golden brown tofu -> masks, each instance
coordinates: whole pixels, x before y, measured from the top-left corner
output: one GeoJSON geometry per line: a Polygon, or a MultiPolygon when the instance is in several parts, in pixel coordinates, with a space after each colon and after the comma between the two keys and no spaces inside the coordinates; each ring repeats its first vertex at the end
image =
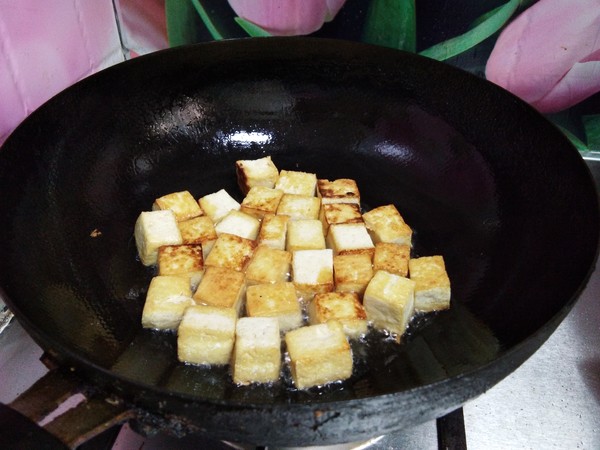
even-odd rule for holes
{"type": "Polygon", "coordinates": [[[342,326],[338,321],[333,320],[325,323],[302,327],[288,332],[285,336],[285,341],[290,360],[290,366],[293,382],[298,389],[304,389],[350,378],[353,369],[352,352],[342,326]]]}
{"type": "Polygon", "coordinates": [[[412,230],[406,223],[394,205],[390,204],[375,208],[363,214],[363,218],[374,243],[383,242],[402,244],[411,246],[412,230]]]}
{"type": "Polygon", "coordinates": [[[338,255],[347,255],[360,254],[364,254],[368,256],[371,260],[372,262],[375,251],[375,249],[373,246],[372,248],[354,249],[343,250],[338,253],[338,255]]]}
{"type": "Polygon", "coordinates": [[[233,350],[237,317],[233,309],[197,305],[187,307],[178,329],[177,348],[179,360],[186,363],[202,365],[224,365],[229,364],[233,350]]]}
{"type": "Polygon", "coordinates": [[[308,307],[309,320],[311,325],[327,322],[331,320],[337,320],[342,324],[344,331],[349,338],[356,338],[366,335],[368,328],[366,313],[361,303],[358,295],[354,292],[329,292],[331,293],[317,294],[308,307]]]}
{"type": "Polygon", "coordinates": [[[278,319],[269,317],[243,317],[237,321],[232,373],[234,384],[245,385],[253,383],[272,383],[279,379],[281,367],[281,340],[278,319]]]}
{"type": "Polygon", "coordinates": [[[238,184],[241,190],[244,195],[250,191],[252,187],[260,186],[262,187],[273,188],[279,176],[279,172],[269,155],[268,156],[254,160],[240,160],[236,161],[236,172],[238,184]]]}
{"type": "Polygon", "coordinates": [[[291,220],[306,219],[318,219],[321,204],[319,198],[315,197],[293,194],[284,194],[282,197],[276,212],[279,215],[285,215],[289,216],[291,220]]]}
{"type": "Polygon", "coordinates": [[[142,263],[146,266],[157,264],[158,252],[159,247],[166,245],[180,245],[182,242],[182,237],[178,227],[175,215],[172,210],[157,210],[140,213],[135,225],[134,234],[138,254],[142,263]]]}
{"type": "Polygon", "coordinates": [[[322,204],[320,212],[320,217],[323,227],[323,234],[326,236],[330,225],[334,224],[351,223],[364,223],[359,205],[348,203],[333,203],[331,204],[322,204]]]}
{"type": "Polygon", "coordinates": [[[286,250],[290,251],[314,249],[317,250],[326,248],[325,238],[322,231],[322,226],[320,221],[316,219],[301,219],[289,222],[286,243],[286,250]]]}
{"type": "Polygon", "coordinates": [[[153,206],[153,210],[171,210],[175,214],[177,221],[181,221],[190,219],[194,217],[201,216],[203,213],[198,203],[189,191],[181,191],[177,192],[171,193],[156,199],[153,206]]]}
{"type": "Polygon", "coordinates": [[[302,315],[302,311],[294,286],[291,282],[282,282],[278,283],[266,284],[247,286],[246,312],[248,317],[273,317],[278,319],[280,331],[287,331],[302,326],[303,319],[302,315]]]}
{"type": "Polygon", "coordinates": [[[280,201],[283,195],[283,191],[262,186],[253,186],[248,192],[246,196],[242,201],[240,210],[261,220],[266,214],[275,214],[280,201]]]}
{"type": "Polygon", "coordinates": [[[157,276],[152,278],[148,290],[142,314],[142,327],[147,328],[166,330],[174,330],[178,327],[184,312],[187,307],[193,304],[191,288],[189,283],[186,279],[176,276],[157,276]]]}
{"type": "Polygon", "coordinates": [[[363,304],[369,321],[372,322],[375,328],[385,330],[395,335],[399,338],[403,335],[414,312],[414,299],[415,281],[380,270],[376,272],[372,279],[367,286],[363,299],[363,304]]]}
{"type": "Polygon", "coordinates": [[[334,287],[333,266],[333,253],[331,249],[324,249],[322,250],[300,250],[292,252],[292,280],[298,292],[304,300],[309,301],[313,298],[315,294],[329,292],[333,291],[334,287]]]}
{"type": "Polygon", "coordinates": [[[193,290],[198,284],[204,271],[204,264],[201,244],[186,244],[175,246],[163,246],[159,248],[158,257],[158,275],[172,275],[184,277],[190,284],[193,290]]]}
{"type": "Polygon", "coordinates": [[[285,250],[287,231],[287,227],[289,220],[289,216],[281,215],[266,214],[263,218],[259,232],[258,239],[258,245],[265,245],[276,249],[285,250]]]}
{"type": "Polygon", "coordinates": [[[223,233],[217,239],[210,253],[205,261],[205,266],[211,266],[224,267],[240,271],[244,271],[253,254],[256,247],[256,242],[251,240],[227,233],[223,233]]]}
{"type": "Polygon", "coordinates": [[[240,313],[244,302],[246,287],[243,273],[228,268],[218,267],[207,267],[193,298],[196,304],[228,308],[234,309],[238,315],[240,313]]]}
{"type": "Polygon", "coordinates": [[[349,251],[374,248],[374,245],[367,229],[364,223],[346,223],[342,224],[332,224],[329,228],[326,240],[327,247],[333,250],[335,255],[345,251],[349,251]]]}
{"type": "Polygon", "coordinates": [[[274,188],[282,191],[286,194],[293,194],[305,196],[315,196],[316,191],[317,179],[315,174],[298,171],[281,170],[277,181],[274,188]]]}
{"type": "Polygon", "coordinates": [[[213,221],[207,216],[201,216],[177,223],[182,237],[182,244],[201,244],[202,246],[204,261],[206,259],[217,239],[217,235],[215,230],[213,221]]]}
{"type": "Polygon", "coordinates": [[[258,234],[260,226],[260,221],[255,217],[240,211],[232,210],[217,224],[215,226],[215,230],[218,236],[224,233],[235,235],[246,239],[255,240],[258,234]]]}
{"type": "Polygon", "coordinates": [[[352,179],[346,179],[344,178],[331,181],[326,179],[319,179],[317,182],[317,194],[322,200],[322,204],[348,203],[360,205],[360,193],[356,181],[352,179]]]}
{"type": "Polygon", "coordinates": [[[366,253],[337,255],[333,258],[335,290],[337,292],[355,292],[362,296],[367,286],[374,274],[370,255],[366,253]]]}
{"type": "Polygon", "coordinates": [[[409,269],[410,277],[415,283],[415,310],[419,311],[428,312],[450,308],[451,290],[450,281],[446,271],[444,258],[440,255],[426,257],[414,258],[409,261],[409,269]]]}
{"type": "Polygon", "coordinates": [[[408,277],[408,267],[410,256],[410,246],[403,244],[398,244],[382,242],[378,242],[375,246],[375,251],[373,259],[373,267],[375,271],[382,270],[405,277],[408,277]]]}
{"type": "Polygon", "coordinates": [[[265,245],[259,245],[246,269],[246,281],[247,285],[272,283],[288,281],[291,269],[291,253],[284,250],[275,249],[265,245]]]}

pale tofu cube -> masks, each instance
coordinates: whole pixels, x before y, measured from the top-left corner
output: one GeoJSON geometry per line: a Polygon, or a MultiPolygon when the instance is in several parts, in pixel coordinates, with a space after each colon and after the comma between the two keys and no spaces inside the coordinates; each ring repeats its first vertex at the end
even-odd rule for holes
{"type": "Polygon", "coordinates": [[[337,292],[355,292],[362,295],[374,274],[370,255],[366,253],[337,255],[333,258],[335,290],[337,292]]]}
{"type": "Polygon", "coordinates": [[[194,304],[190,284],[186,279],[176,276],[157,276],[152,278],[147,293],[142,315],[142,327],[163,330],[174,330],[178,327],[184,312],[187,307],[194,304]]]}
{"type": "Polygon", "coordinates": [[[384,242],[408,245],[411,246],[412,230],[405,222],[403,218],[398,211],[395,206],[390,204],[375,208],[363,214],[363,218],[374,243],[384,242]]]}
{"type": "Polygon", "coordinates": [[[321,204],[319,198],[310,196],[291,194],[284,194],[281,199],[276,214],[289,216],[291,220],[306,219],[318,219],[321,204]]]}
{"type": "Polygon", "coordinates": [[[334,224],[353,223],[364,223],[359,205],[351,203],[333,203],[331,204],[322,204],[319,217],[323,226],[323,234],[326,236],[329,229],[330,225],[334,224]]]}
{"type": "Polygon", "coordinates": [[[198,203],[189,191],[182,191],[171,193],[156,199],[153,205],[154,210],[169,210],[173,211],[176,217],[177,221],[182,221],[190,219],[194,217],[201,216],[203,213],[198,203]]]}
{"type": "Polygon", "coordinates": [[[163,246],[159,248],[158,257],[158,275],[171,275],[183,277],[188,280],[193,291],[197,286],[204,271],[204,264],[201,244],[184,244],[176,246],[163,246]]]}
{"type": "Polygon", "coordinates": [[[292,256],[290,252],[283,250],[275,249],[265,245],[259,245],[245,271],[247,285],[284,282],[289,280],[291,268],[291,260],[292,256]]]}
{"type": "Polygon", "coordinates": [[[182,362],[200,365],[226,365],[230,363],[232,353],[234,345],[237,316],[232,309],[197,305],[187,307],[177,333],[177,347],[178,359],[182,362]]]}
{"type": "Polygon", "coordinates": [[[283,195],[283,191],[261,186],[253,186],[242,201],[240,210],[261,220],[266,214],[275,214],[281,199],[283,195]]]}
{"type": "Polygon", "coordinates": [[[281,170],[277,181],[274,187],[282,191],[286,194],[295,194],[305,196],[315,196],[316,191],[317,179],[316,174],[297,171],[281,170]]]}
{"type": "Polygon", "coordinates": [[[280,330],[284,332],[299,327],[303,324],[302,308],[298,299],[294,285],[290,282],[282,282],[278,283],[254,285],[248,286],[246,297],[246,312],[248,317],[272,317],[278,320],[280,330]]]}
{"type": "Polygon", "coordinates": [[[338,320],[342,325],[345,333],[350,339],[362,337],[368,332],[368,325],[366,313],[363,306],[360,301],[358,294],[351,292],[329,292],[331,293],[317,294],[310,304],[308,308],[309,321],[311,325],[327,322],[331,320],[338,320]]]}
{"type": "Polygon", "coordinates": [[[364,249],[371,249],[375,246],[364,223],[348,223],[346,224],[335,224],[330,226],[326,239],[327,247],[332,249],[336,255],[341,252],[364,249]]]}
{"type": "Polygon", "coordinates": [[[302,297],[306,300],[311,300],[315,294],[329,292],[333,291],[334,287],[333,268],[333,253],[331,249],[324,249],[322,250],[299,250],[292,253],[292,279],[295,286],[302,297]]]}
{"type": "Polygon", "coordinates": [[[348,203],[360,205],[360,193],[356,181],[352,179],[339,179],[331,181],[326,179],[319,179],[317,183],[317,194],[321,199],[323,204],[348,203]]]}
{"type": "Polygon", "coordinates": [[[266,214],[263,218],[257,241],[259,245],[265,245],[276,249],[285,250],[287,233],[287,227],[289,220],[289,216],[281,215],[266,214]]]}
{"type": "Polygon", "coordinates": [[[290,251],[314,249],[325,249],[326,247],[325,238],[323,234],[322,225],[320,221],[316,219],[299,219],[301,220],[289,221],[286,244],[286,250],[290,251]]]}
{"type": "Polygon", "coordinates": [[[350,378],[353,370],[352,352],[342,326],[338,321],[333,320],[325,323],[302,327],[288,332],[285,336],[285,341],[290,360],[290,368],[294,385],[299,389],[304,389],[350,378]]]}
{"type": "Polygon", "coordinates": [[[386,330],[398,338],[400,338],[406,330],[410,320],[414,312],[414,299],[415,281],[406,278],[380,270],[376,272],[372,279],[367,286],[363,299],[363,304],[367,314],[368,319],[376,329],[386,330]]]}
{"type": "Polygon", "coordinates": [[[240,203],[235,200],[224,188],[218,191],[204,196],[199,199],[199,205],[207,216],[215,223],[219,222],[224,217],[232,210],[240,210],[240,203]]]}
{"type": "Polygon", "coordinates": [[[244,271],[252,256],[256,247],[256,241],[243,238],[242,237],[226,233],[222,233],[217,239],[210,253],[205,261],[205,266],[213,266],[224,267],[240,271],[244,271]]]}
{"type": "Polygon", "coordinates": [[[232,210],[215,226],[215,230],[218,236],[224,233],[235,235],[246,239],[255,240],[257,237],[260,226],[260,221],[255,217],[240,211],[232,210]]]}
{"type": "Polygon", "coordinates": [[[159,247],[166,245],[178,245],[182,244],[182,237],[178,227],[175,215],[172,210],[158,210],[154,211],[143,212],[139,215],[134,228],[134,233],[138,254],[143,265],[150,266],[157,263],[158,251],[159,247]]]}
{"type": "Polygon", "coordinates": [[[252,187],[259,186],[270,188],[272,188],[279,177],[279,172],[269,155],[268,156],[254,160],[240,160],[236,161],[236,172],[238,184],[241,191],[245,194],[250,191],[252,187]]]}
{"type": "Polygon", "coordinates": [[[193,298],[196,304],[212,306],[232,309],[239,315],[243,306],[245,297],[246,289],[243,273],[231,269],[220,267],[207,267],[193,298]]]}
{"type": "Polygon", "coordinates": [[[375,246],[375,251],[373,259],[373,267],[375,271],[382,270],[399,275],[404,277],[408,277],[408,267],[410,256],[410,246],[403,244],[398,244],[382,242],[378,242],[375,246]]]}
{"type": "Polygon", "coordinates": [[[177,223],[182,237],[183,244],[202,244],[203,257],[205,261],[217,239],[217,234],[215,230],[213,221],[207,216],[201,216],[177,223]]]}
{"type": "Polygon", "coordinates": [[[424,312],[428,312],[446,309],[450,307],[451,291],[450,280],[447,274],[443,257],[439,255],[415,258],[409,260],[409,269],[410,279],[415,282],[415,310],[424,312]]]}
{"type": "Polygon", "coordinates": [[[245,385],[253,383],[271,383],[279,380],[281,367],[281,340],[278,319],[266,317],[243,317],[238,320],[236,326],[236,335],[233,360],[233,369],[232,373],[234,384],[245,385]]]}

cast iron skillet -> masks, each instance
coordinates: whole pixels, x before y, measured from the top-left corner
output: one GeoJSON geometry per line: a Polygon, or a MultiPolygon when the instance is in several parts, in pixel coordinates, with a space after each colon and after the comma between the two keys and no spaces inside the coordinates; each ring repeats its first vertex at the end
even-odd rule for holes
{"type": "Polygon", "coordinates": [[[164,51],[118,65],[74,85],[34,112],[8,139],[0,155],[0,209],[5,215],[0,224],[0,286],[16,317],[38,343],[66,367],[72,367],[87,381],[155,415],[181,417],[215,438],[255,444],[309,445],[352,441],[408,427],[446,413],[493,386],[535,352],[570,310],[593,268],[597,254],[599,226],[598,200],[591,176],[577,151],[554,127],[527,105],[495,86],[453,68],[411,54],[349,42],[295,38],[271,38],[210,43],[164,51]],[[235,179],[234,161],[271,155],[278,168],[314,172],[323,178],[356,178],[366,208],[393,202],[416,232],[414,255],[444,254],[453,288],[452,309],[416,320],[402,344],[355,346],[357,361],[354,377],[344,383],[304,392],[294,391],[287,380],[270,387],[234,387],[224,369],[186,366],[175,362],[175,335],[141,330],[140,316],[151,272],[137,261],[132,232],[136,217],[160,195],[188,188],[196,197],[224,188],[240,199],[235,179]]]}

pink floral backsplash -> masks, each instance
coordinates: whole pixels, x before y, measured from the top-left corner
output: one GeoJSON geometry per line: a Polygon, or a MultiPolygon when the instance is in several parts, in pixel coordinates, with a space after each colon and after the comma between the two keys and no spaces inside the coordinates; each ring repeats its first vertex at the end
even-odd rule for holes
{"type": "Polygon", "coordinates": [[[227,38],[308,35],[355,40],[417,53],[449,63],[482,76],[517,95],[554,121],[582,152],[600,151],[600,0],[458,0],[451,2],[436,0],[228,0],[45,0],[0,0],[0,143],[30,113],[53,95],[86,76],[129,58],[174,46],[227,38]]]}

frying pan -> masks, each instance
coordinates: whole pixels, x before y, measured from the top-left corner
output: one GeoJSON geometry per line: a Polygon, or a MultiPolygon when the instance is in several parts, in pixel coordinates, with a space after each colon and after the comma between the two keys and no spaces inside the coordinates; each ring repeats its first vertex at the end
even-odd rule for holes
{"type": "Polygon", "coordinates": [[[269,38],[225,41],[172,49],[127,61],[77,83],[35,111],[9,138],[0,152],[0,255],[0,287],[17,319],[53,360],[88,384],[133,406],[140,421],[148,417],[173,420],[218,439],[261,445],[309,445],[348,442],[400,430],[445,414],[486,391],[514,370],[539,348],[570,310],[591,273],[597,257],[599,230],[598,198],[589,172],[578,153],[557,129],[527,105],[501,89],[457,69],[412,54],[350,42],[304,38],[269,38]],[[356,360],[353,377],[345,382],[304,391],[294,390],[286,379],[272,386],[235,387],[225,369],[188,366],[175,361],[176,335],[143,330],[139,321],[151,272],[137,260],[132,228],[138,215],[162,194],[187,189],[196,197],[224,188],[240,200],[235,178],[234,161],[271,155],[278,168],[318,173],[319,178],[356,178],[365,208],[394,203],[415,231],[414,255],[443,254],[452,284],[452,307],[446,311],[417,318],[400,344],[375,338],[353,348],[356,360]]]}

